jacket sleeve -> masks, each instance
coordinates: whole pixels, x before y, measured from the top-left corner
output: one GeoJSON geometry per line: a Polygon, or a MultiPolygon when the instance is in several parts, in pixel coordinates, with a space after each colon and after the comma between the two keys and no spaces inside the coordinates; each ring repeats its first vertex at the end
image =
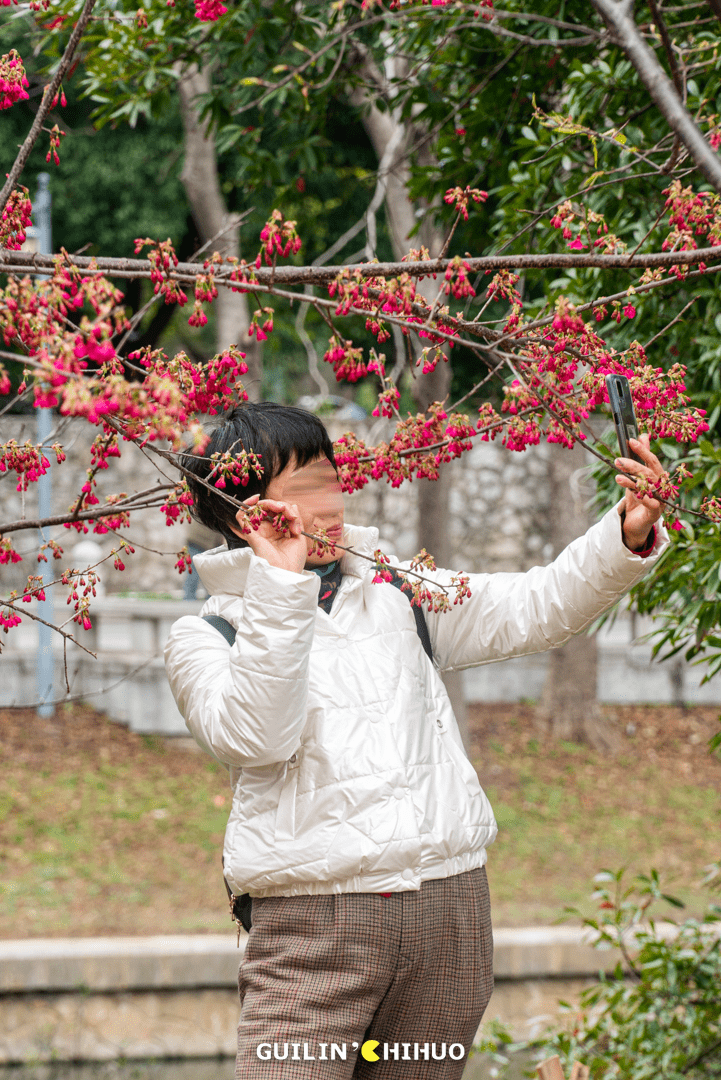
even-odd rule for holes
{"type": "MultiPolygon", "coordinates": [[[[613,508],[583,535],[574,541],[548,566],[535,567],[524,573],[469,574],[471,597],[444,613],[425,613],[435,659],[440,670],[454,670],[557,647],[588,626],[602,613],[610,607],[655,565],[668,544],[668,536],[660,521],[656,523],[656,544],[651,554],[644,559],[624,547],[618,508],[613,508]]],[[[435,577],[439,584],[449,585],[452,573],[440,570],[435,577]]]]}
{"type": "Polygon", "coordinates": [[[179,709],[196,741],[224,764],[243,767],[266,765],[288,759],[297,748],[306,719],[309,661],[316,617],[319,577],[311,573],[296,574],[270,565],[264,559],[252,556],[246,582],[241,617],[232,649],[217,630],[197,616],[182,617],[172,626],[164,653],[169,684],[179,709]]]}

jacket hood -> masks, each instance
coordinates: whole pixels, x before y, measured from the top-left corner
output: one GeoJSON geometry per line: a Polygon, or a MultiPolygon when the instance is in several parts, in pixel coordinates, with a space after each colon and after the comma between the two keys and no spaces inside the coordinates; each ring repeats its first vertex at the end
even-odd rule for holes
{"type": "MultiPolygon", "coordinates": [[[[232,549],[221,546],[194,556],[193,564],[209,596],[221,594],[242,596],[252,560],[257,558],[249,547],[232,549]]],[[[341,543],[354,551],[344,551],[341,556],[342,573],[361,578],[374,569],[367,560],[379,546],[379,531],[375,528],[345,524],[341,543]]]]}

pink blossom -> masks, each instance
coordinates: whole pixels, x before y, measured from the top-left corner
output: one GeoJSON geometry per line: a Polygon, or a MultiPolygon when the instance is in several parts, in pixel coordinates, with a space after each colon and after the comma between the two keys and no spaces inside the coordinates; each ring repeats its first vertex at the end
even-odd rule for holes
{"type": "Polygon", "coordinates": [[[17,102],[23,100],[27,100],[29,96],[27,92],[28,82],[22,60],[15,49],[11,49],[9,53],[0,56],[0,110],[9,108],[17,102]]]}
{"type": "Polygon", "coordinates": [[[634,306],[629,303],[623,310],[625,316],[630,319],[634,318],[636,314],[636,310],[634,306]]]}
{"type": "Polygon", "coordinates": [[[207,22],[213,22],[226,13],[228,9],[221,2],[221,0],[195,0],[195,4],[196,10],[195,15],[200,21],[207,22]]]}

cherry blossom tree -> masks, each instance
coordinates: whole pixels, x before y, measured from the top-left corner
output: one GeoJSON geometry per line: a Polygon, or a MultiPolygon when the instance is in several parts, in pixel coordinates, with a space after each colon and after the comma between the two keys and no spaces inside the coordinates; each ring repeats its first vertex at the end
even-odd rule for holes
{"type": "MultiPolygon", "coordinates": [[[[714,101],[718,23],[713,14],[689,24],[683,7],[662,15],[653,2],[646,24],[612,0],[598,0],[591,25],[561,20],[551,10],[495,10],[489,2],[244,4],[231,9],[216,0],[169,4],[148,0],[138,11],[123,3],[30,1],[46,50],[57,53],[36,117],[0,196],[2,363],[22,363],[24,375],[15,395],[6,368],[0,368],[0,393],[46,408],[84,420],[97,430],[85,478],[66,514],[0,522],[0,562],[20,563],[16,539],[42,526],[55,531],[36,556],[57,565],[56,585],[67,589],[71,615],[57,632],[83,646],[81,628],[91,626],[93,592],[101,567],[68,567],[62,544],[68,532],[110,533],[118,539],[109,558],[119,568],[133,555],[132,514],[156,506],[170,524],[187,518],[190,501],[180,454],[204,446],[203,420],[246,398],[247,346],[267,337],[289,306],[306,303],[328,329],[323,359],[338,380],[369,380],[377,391],[376,416],[388,418],[391,435],[371,447],[351,431],[337,439],[336,454],[344,489],[438,479],[442,466],[466,453],[476,440],[498,440],[512,453],[545,441],[570,450],[580,445],[597,464],[600,483],[613,474],[613,453],[592,422],[606,402],[605,375],[628,375],[642,429],[661,442],[673,467],[661,480],[638,487],[665,501],[675,547],[654,587],[640,586],[637,600],[645,611],[663,601],[665,642],[721,659],[716,581],[709,585],[709,563],[718,565],[721,504],[714,493],[721,458],[715,444],[720,389],[705,390],[704,344],[686,314],[695,304],[700,327],[719,313],[715,273],[721,266],[721,183],[716,152],[721,136],[714,101]],[[132,119],[204,72],[183,101],[187,128],[223,147],[242,145],[250,161],[281,125],[290,145],[317,121],[331,92],[360,112],[379,159],[375,190],[364,218],[339,238],[328,256],[303,264],[304,238],[279,205],[263,225],[247,261],[211,243],[196,262],[180,262],[170,243],[139,236],[134,258],[31,255],[20,250],[33,212],[20,176],[31,148],[45,131],[50,164],[62,148],[63,129],[44,125],[62,98],[62,82],[75,70],[99,105],[99,120],[132,119]],[[125,353],[132,322],[124,310],[121,283],[149,278],[160,302],[192,306],[188,321],[199,326],[221,294],[247,303],[249,334],[206,362],[149,348],[125,353]],[[562,72],[527,96],[527,114],[494,187],[491,130],[504,139],[479,103],[498,78],[510,102],[523,81],[523,63],[562,72]],[[122,453],[149,454],[163,470],[160,484],[138,493],[111,490],[112,461],[122,453]],[[377,260],[374,221],[384,199],[395,259],[377,260]],[[329,264],[359,232],[366,236],[365,260],[329,264]],[[673,327],[689,350],[680,360],[657,347],[673,327]],[[463,357],[466,384],[452,400],[449,357],[463,357]],[[416,411],[400,412],[401,381],[412,381],[416,411]],[[496,60],[482,75],[468,57],[485,47],[496,60]],[[652,332],[643,344],[634,332],[644,318],[652,332]],[[688,618],[688,589],[694,590],[693,617],[688,618]],[[401,343],[389,361],[389,341],[401,343]]],[[[63,446],[7,441],[0,448],[0,469],[22,492],[64,459],[63,446]]],[[[263,466],[242,451],[217,461],[211,483],[238,506],[250,471],[263,466]]],[[[468,582],[460,576],[449,593],[431,591],[425,572],[433,560],[422,551],[407,582],[415,602],[441,607],[462,602],[468,582]]],[[[39,618],[31,601],[44,595],[43,580],[30,571],[23,586],[3,599],[0,620],[7,633],[24,617],[39,618]]],[[[2,107],[12,108],[26,91],[21,53],[9,53],[0,60],[2,107]]],[[[375,553],[376,577],[387,577],[386,558],[375,553]]],[[[181,574],[190,563],[182,549],[175,558],[181,574]]]]}

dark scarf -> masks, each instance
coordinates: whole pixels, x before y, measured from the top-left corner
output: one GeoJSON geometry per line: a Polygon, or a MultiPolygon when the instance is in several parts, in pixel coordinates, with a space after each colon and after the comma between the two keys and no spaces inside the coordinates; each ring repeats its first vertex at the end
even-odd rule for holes
{"type": "Polygon", "coordinates": [[[326,613],[330,614],[332,604],[342,579],[342,574],[340,566],[340,560],[336,560],[328,565],[311,569],[321,578],[321,587],[319,593],[318,606],[323,609],[326,613]]]}

